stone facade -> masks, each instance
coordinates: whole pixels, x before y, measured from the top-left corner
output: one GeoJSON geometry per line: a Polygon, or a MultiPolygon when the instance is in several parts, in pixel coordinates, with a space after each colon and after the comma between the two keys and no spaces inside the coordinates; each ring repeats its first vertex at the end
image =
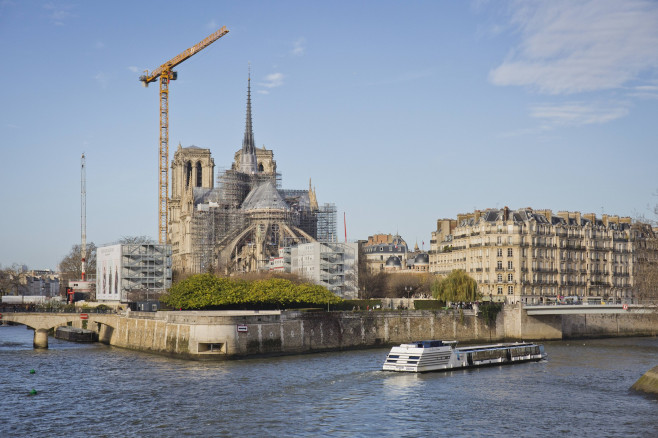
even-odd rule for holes
{"type": "Polygon", "coordinates": [[[193,188],[200,188],[212,189],[214,185],[214,169],[215,165],[209,149],[192,146],[184,148],[179,144],[174,156],[171,166],[171,195],[168,206],[169,210],[168,241],[172,247],[172,255],[173,269],[180,270],[191,264],[192,252],[191,226],[194,209],[194,199],[193,188]]]}
{"type": "Polygon", "coordinates": [[[554,302],[562,297],[598,297],[631,303],[636,297],[634,291],[634,250],[640,242],[655,235],[650,227],[632,223],[631,218],[605,215],[598,219],[594,214],[582,214],[578,212],[560,212],[554,215],[551,210],[533,210],[529,208],[512,211],[506,207],[458,215],[457,219],[441,219],[437,221],[437,230],[432,233],[430,257],[430,272],[445,275],[456,269],[462,269],[477,281],[479,291],[488,299],[510,303],[521,302],[531,304],[554,302]]]}
{"type": "Polygon", "coordinates": [[[376,234],[368,237],[368,241],[363,243],[362,251],[366,260],[366,265],[369,272],[375,273],[381,271],[388,271],[386,272],[398,271],[406,268],[408,255],[409,251],[407,243],[399,235],[383,234],[376,234]]]}
{"type": "Polygon", "coordinates": [[[192,146],[183,149],[180,144],[172,162],[171,195],[169,206],[168,242],[172,247],[172,259],[174,272],[181,273],[219,272],[226,274],[233,272],[249,272],[267,268],[270,257],[276,256],[280,247],[320,240],[323,236],[335,234],[335,208],[329,204],[318,206],[315,190],[310,185],[308,190],[282,189],[273,150],[255,147],[251,110],[250,79],[247,90],[247,107],[242,148],[236,152],[230,168],[220,173],[214,185],[214,163],[209,150],[192,146]]]}

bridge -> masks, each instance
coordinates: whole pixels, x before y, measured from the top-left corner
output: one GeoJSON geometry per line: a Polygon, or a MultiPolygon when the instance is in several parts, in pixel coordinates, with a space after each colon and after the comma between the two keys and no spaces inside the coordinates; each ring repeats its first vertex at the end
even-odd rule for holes
{"type": "Polygon", "coordinates": [[[11,312],[7,313],[0,313],[0,321],[21,324],[34,329],[34,339],[33,344],[34,348],[48,349],[48,334],[49,330],[62,326],[66,326],[70,323],[82,321],[87,321],[91,323],[105,324],[111,327],[116,327],[119,315],[110,313],[76,313],[46,312],[42,313],[38,312],[11,312]]]}
{"type": "Polygon", "coordinates": [[[658,312],[658,307],[654,305],[612,304],[598,305],[576,304],[556,304],[552,305],[522,305],[528,316],[555,315],[565,315],[608,314],[634,314],[653,313],[658,312]]]}

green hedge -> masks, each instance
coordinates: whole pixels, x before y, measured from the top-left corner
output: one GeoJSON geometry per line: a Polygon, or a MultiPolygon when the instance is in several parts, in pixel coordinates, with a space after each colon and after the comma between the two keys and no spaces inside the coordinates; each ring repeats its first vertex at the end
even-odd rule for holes
{"type": "Polygon", "coordinates": [[[444,308],[446,304],[445,301],[437,300],[415,300],[413,302],[415,310],[440,310],[444,308]]]}
{"type": "Polygon", "coordinates": [[[175,309],[273,309],[319,307],[326,308],[327,304],[334,306],[343,301],[323,286],[307,283],[294,283],[286,279],[274,278],[264,280],[248,281],[240,279],[217,277],[211,274],[197,274],[177,283],[160,299],[164,304],[175,309]]]}

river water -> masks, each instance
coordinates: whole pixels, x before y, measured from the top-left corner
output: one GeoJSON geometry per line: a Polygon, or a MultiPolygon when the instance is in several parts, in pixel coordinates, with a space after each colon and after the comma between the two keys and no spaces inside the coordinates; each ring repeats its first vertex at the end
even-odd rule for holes
{"type": "Polygon", "coordinates": [[[544,344],[550,359],[543,362],[440,373],[404,374],[379,371],[388,350],[380,349],[222,362],[195,362],[173,359],[96,344],[76,344],[49,338],[49,350],[32,350],[33,332],[22,326],[0,327],[0,437],[94,436],[98,437],[263,436],[384,436],[407,437],[444,436],[577,436],[581,437],[658,436],[658,398],[633,392],[628,389],[645,371],[658,364],[658,338],[628,338],[550,342],[544,344]]]}

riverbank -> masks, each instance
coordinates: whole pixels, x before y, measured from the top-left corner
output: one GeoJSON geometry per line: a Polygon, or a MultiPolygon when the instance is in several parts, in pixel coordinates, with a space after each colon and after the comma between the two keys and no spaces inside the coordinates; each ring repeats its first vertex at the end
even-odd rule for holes
{"type": "Polygon", "coordinates": [[[201,360],[220,360],[251,357],[286,355],[314,352],[360,349],[389,346],[421,339],[448,339],[468,343],[531,340],[550,340],[634,336],[658,336],[658,314],[567,315],[531,316],[520,306],[509,305],[497,315],[495,322],[489,325],[472,311],[420,311],[320,312],[306,313],[295,311],[208,311],[132,312],[117,317],[113,324],[99,324],[99,341],[115,346],[183,358],[201,360]]]}

